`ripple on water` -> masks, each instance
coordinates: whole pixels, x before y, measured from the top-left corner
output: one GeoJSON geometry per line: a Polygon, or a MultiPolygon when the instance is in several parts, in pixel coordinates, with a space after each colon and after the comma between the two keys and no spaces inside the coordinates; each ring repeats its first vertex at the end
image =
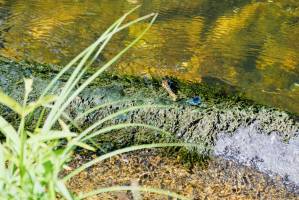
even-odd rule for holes
{"type": "MultiPolygon", "coordinates": [[[[173,76],[186,81],[199,82],[204,82],[204,77],[214,77],[220,80],[224,80],[238,89],[247,97],[263,104],[273,105],[299,114],[299,92],[292,89],[294,84],[299,82],[299,6],[297,1],[290,0],[276,1],[263,1],[239,0],[217,1],[163,0],[155,0],[151,1],[137,0],[70,1],[66,0],[56,1],[30,1],[2,0],[0,4],[0,45],[1,43],[0,54],[12,58],[46,63],[65,64],[97,38],[115,19],[137,4],[142,4],[141,8],[129,18],[131,19],[152,12],[159,12],[159,17],[151,29],[136,46],[126,54],[113,70],[120,74],[149,74],[156,77],[173,76]]],[[[147,23],[141,23],[120,33],[115,37],[102,56],[103,60],[107,60],[139,34],[147,23]]]]}

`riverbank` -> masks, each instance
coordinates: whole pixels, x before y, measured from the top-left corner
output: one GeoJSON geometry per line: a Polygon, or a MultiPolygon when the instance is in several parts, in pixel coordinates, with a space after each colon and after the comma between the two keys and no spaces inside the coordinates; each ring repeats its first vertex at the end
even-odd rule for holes
{"type": "MultiPolygon", "coordinates": [[[[227,160],[231,160],[239,164],[246,165],[272,176],[279,175],[290,191],[299,194],[298,184],[299,177],[298,173],[299,165],[297,160],[298,144],[299,123],[296,116],[280,110],[266,106],[258,105],[243,98],[232,88],[222,87],[222,85],[211,87],[207,85],[182,83],[173,79],[179,101],[173,102],[166,90],[161,85],[161,80],[156,80],[149,77],[119,77],[106,74],[98,79],[75,100],[66,110],[71,116],[75,116],[86,109],[108,101],[122,100],[126,101],[95,112],[80,120],[80,124],[84,127],[114,112],[126,107],[143,104],[160,104],[172,106],[168,108],[158,109],[153,107],[146,109],[138,109],[117,117],[104,125],[127,122],[146,123],[163,129],[174,134],[168,137],[156,131],[151,131],[140,128],[133,128],[119,131],[97,138],[106,151],[135,144],[165,141],[174,141],[196,143],[202,147],[190,153],[183,149],[179,150],[181,154],[186,156],[191,162],[213,156],[219,156],[227,160]],[[200,95],[202,102],[198,105],[190,105],[189,99],[200,95]]],[[[31,97],[33,99],[37,97],[48,82],[57,72],[57,66],[51,66],[36,64],[18,63],[1,57],[0,64],[0,84],[3,90],[20,101],[23,95],[23,77],[34,77],[34,91],[31,97]]],[[[15,116],[8,110],[1,106],[1,113],[11,120],[15,120],[15,116]]],[[[64,83],[65,76],[57,87],[57,93],[64,83]]]]}
{"type": "MultiPolygon", "coordinates": [[[[220,200],[225,199],[232,200],[264,199],[283,200],[292,200],[298,199],[297,195],[289,191],[282,183],[282,179],[279,177],[272,178],[249,167],[241,166],[231,161],[219,158],[209,160],[203,165],[196,164],[192,167],[186,167],[175,155],[171,155],[166,156],[163,150],[145,150],[122,155],[97,164],[79,174],[68,182],[68,186],[74,193],[85,193],[100,188],[118,185],[130,185],[135,184],[150,187],[160,188],[174,192],[195,200],[207,199],[220,200]]],[[[133,195],[129,192],[113,192],[115,193],[103,194],[89,199],[91,200],[114,199],[123,200],[131,200],[133,195]]],[[[76,155],[74,160],[70,166],[74,168],[95,157],[97,155],[91,155],[87,156],[81,155],[76,155]]],[[[168,197],[147,193],[142,193],[143,200],[168,200],[168,197]]]]}

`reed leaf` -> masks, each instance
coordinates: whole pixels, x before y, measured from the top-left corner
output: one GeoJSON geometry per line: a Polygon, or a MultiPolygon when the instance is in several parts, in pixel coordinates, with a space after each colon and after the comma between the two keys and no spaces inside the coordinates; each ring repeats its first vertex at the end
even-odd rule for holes
{"type": "Polygon", "coordinates": [[[176,193],[165,190],[150,187],[138,186],[112,186],[114,187],[101,188],[94,191],[79,195],[79,199],[84,199],[103,193],[113,192],[126,191],[138,191],[142,192],[151,193],[162,195],[174,198],[175,199],[187,200],[191,200],[193,198],[188,198],[184,196],[180,195],[176,193]]]}
{"type": "Polygon", "coordinates": [[[85,141],[98,136],[102,134],[110,132],[116,130],[132,127],[139,127],[146,128],[148,129],[157,131],[162,133],[169,137],[173,136],[171,135],[174,135],[169,132],[154,126],[145,124],[137,123],[120,123],[122,124],[118,124],[103,128],[100,129],[100,130],[93,133],[89,135],[88,135],[81,140],[84,141],[85,141]]]}
{"type": "Polygon", "coordinates": [[[157,108],[156,109],[168,108],[171,106],[161,105],[140,105],[138,106],[133,106],[119,111],[115,113],[111,114],[88,127],[88,128],[81,133],[77,139],[80,139],[84,137],[92,131],[98,127],[105,122],[123,114],[133,111],[143,109],[157,108]]]}
{"type": "Polygon", "coordinates": [[[98,105],[87,110],[82,113],[75,118],[74,121],[78,121],[83,118],[96,111],[106,107],[111,106],[118,104],[120,104],[130,101],[135,100],[136,102],[136,99],[120,99],[122,100],[110,101],[109,101],[105,103],[98,105]]]}
{"type": "Polygon", "coordinates": [[[0,130],[5,137],[8,145],[12,145],[13,146],[15,151],[19,153],[20,151],[20,143],[21,145],[20,139],[18,134],[11,124],[5,120],[1,115],[0,117],[0,130]]]}
{"type": "Polygon", "coordinates": [[[0,91],[0,104],[4,105],[11,109],[13,111],[21,116],[23,113],[23,109],[20,103],[19,103],[15,100],[9,96],[5,94],[1,89],[0,91]]]}
{"type": "Polygon", "coordinates": [[[146,149],[154,148],[173,147],[199,147],[199,145],[197,144],[176,143],[175,143],[154,143],[156,144],[152,144],[138,145],[129,147],[113,151],[114,152],[107,153],[86,163],[81,166],[73,171],[62,179],[65,181],[67,181],[71,178],[90,167],[96,164],[114,156],[121,154],[139,150],[146,149]]]}
{"type": "MultiPolygon", "coordinates": [[[[96,72],[87,79],[83,84],[79,86],[80,87],[73,92],[73,93],[61,107],[57,114],[56,113],[56,118],[53,119],[55,122],[70,103],[72,101],[91,83],[93,81],[104,71],[114,63],[126,52],[136,43],[139,41],[152,25],[155,20],[156,20],[157,14],[155,14],[152,19],[150,23],[146,29],[132,42],[125,48],[114,57],[110,60],[102,67],[96,72]]],[[[151,16],[153,15],[148,15],[151,16]]]]}

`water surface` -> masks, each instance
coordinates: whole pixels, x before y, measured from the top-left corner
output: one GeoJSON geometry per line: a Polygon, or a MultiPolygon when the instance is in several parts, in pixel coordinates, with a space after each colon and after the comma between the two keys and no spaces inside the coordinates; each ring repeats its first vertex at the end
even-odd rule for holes
{"type": "MultiPolygon", "coordinates": [[[[242,92],[249,98],[264,104],[273,105],[299,114],[299,0],[215,0],[195,0],[103,0],[76,1],[66,0],[29,0],[25,1],[17,0],[0,0],[0,54],[14,59],[34,61],[43,63],[64,64],[95,40],[112,22],[137,4],[142,4],[141,8],[130,17],[130,19],[153,12],[159,12],[159,17],[152,28],[140,42],[112,69],[117,73],[159,77],[174,76],[180,79],[192,82],[207,82],[211,84],[221,84],[235,87],[242,92]]],[[[143,22],[124,31],[116,36],[108,46],[104,54],[100,56],[100,61],[105,61],[135,38],[148,23],[143,22]]]]}

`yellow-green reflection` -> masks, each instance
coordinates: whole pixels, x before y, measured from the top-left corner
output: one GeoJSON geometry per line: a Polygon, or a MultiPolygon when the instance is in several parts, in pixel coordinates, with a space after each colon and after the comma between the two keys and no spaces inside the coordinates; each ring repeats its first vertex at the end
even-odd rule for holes
{"type": "MultiPolygon", "coordinates": [[[[46,0],[42,1],[34,0],[23,1],[11,0],[0,0],[0,48],[0,54],[11,58],[31,60],[46,63],[65,64],[75,55],[94,40],[104,29],[123,13],[137,4],[142,4],[142,8],[132,18],[155,11],[160,13],[159,18],[148,34],[122,59],[114,69],[116,73],[140,75],[163,76],[175,76],[180,79],[192,82],[201,82],[213,79],[239,88],[248,97],[258,102],[278,106],[299,113],[299,2],[295,0],[265,1],[247,0],[234,0],[220,1],[200,0],[196,1],[184,0],[104,0],[76,1],[66,0],[58,1],[46,0]]],[[[131,27],[114,38],[101,60],[108,59],[139,34],[147,24],[143,23],[131,27]]]]}

